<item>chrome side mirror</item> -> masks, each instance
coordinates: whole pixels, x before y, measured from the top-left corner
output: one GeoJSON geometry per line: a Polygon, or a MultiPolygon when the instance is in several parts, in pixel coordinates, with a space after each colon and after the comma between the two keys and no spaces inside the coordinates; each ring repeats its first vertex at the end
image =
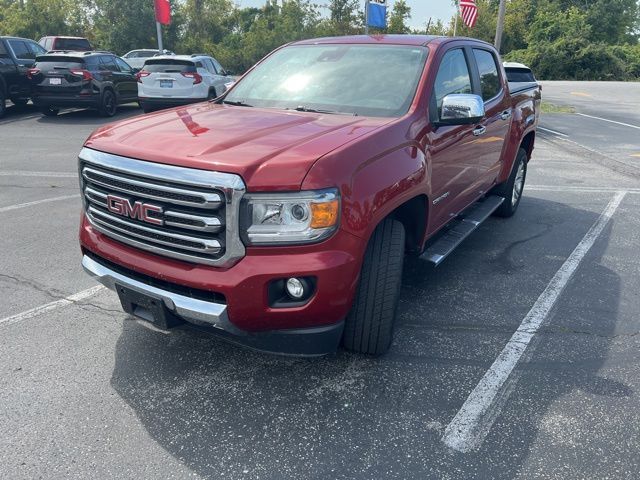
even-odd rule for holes
{"type": "Polygon", "coordinates": [[[480,96],[472,94],[451,94],[444,97],[441,110],[439,122],[440,125],[456,125],[477,123],[484,118],[485,114],[484,105],[484,101],[480,96]]]}

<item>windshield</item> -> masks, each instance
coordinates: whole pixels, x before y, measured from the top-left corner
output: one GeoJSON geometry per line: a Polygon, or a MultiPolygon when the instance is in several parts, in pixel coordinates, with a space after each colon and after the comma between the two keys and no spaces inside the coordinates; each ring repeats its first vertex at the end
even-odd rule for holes
{"type": "Polygon", "coordinates": [[[340,113],[373,116],[396,117],[406,113],[413,99],[428,52],[425,47],[387,45],[326,45],[302,45],[286,47],[274,53],[243,78],[224,98],[224,102],[263,107],[308,110],[319,110],[340,113]]]}

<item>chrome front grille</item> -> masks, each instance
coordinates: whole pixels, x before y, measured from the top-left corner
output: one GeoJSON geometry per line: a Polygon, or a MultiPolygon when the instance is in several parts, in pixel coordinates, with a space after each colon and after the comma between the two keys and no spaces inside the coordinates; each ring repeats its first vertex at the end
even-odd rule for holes
{"type": "Polygon", "coordinates": [[[244,255],[244,247],[238,234],[238,216],[240,200],[246,188],[238,175],[179,167],[137,160],[84,148],[79,155],[80,180],[87,218],[96,230],[123,243],[162,255],[187,261],[225,267],[229,266],[244,255]]]}

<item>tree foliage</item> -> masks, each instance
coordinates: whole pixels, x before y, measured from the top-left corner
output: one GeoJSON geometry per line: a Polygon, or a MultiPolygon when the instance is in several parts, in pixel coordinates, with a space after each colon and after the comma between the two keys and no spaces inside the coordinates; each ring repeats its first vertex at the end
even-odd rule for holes
{"type": "MultiPolygon", "coordinates": [[[[501,52],[509,59],[528,63],[540,78],[577,79],[638,79],[640,75],[640,3],[636,0],[507,0],[507,6],[501,52]]],[[[273,49],[288,42],[306,38],[362,33],[364,24],[363,0],[266,0],[262,8],[240,8],[235,0],[171,0],[173,9],[172,25],[163,27],[164,46],[179,53],[203,52],[213,54],[230,70],[240,74],[273,49]]],[[[122,54],[131,49],[154,47],[157,43],[152,0],[0,0],[0,34],[13,35],[37,39],[45,35],[80,35],[88,37],[97,47],[122,54]]],[[[437,20],[420,28],[410,28],[411,10],[408,0],[388,0],[388,28],[373,33],[416,33],[436,35],[452,35],[454,22],[437,20]]],[[[479,15],[476,26],[471,30],[458,21],[457,34],[475,37],[493,43],[499,0],[477,0],[479,15]]]]}

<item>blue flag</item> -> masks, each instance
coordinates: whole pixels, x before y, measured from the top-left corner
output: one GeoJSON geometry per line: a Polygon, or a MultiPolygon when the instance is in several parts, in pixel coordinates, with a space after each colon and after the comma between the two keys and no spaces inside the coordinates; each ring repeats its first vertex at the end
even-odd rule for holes
{"type": "Polygon", "coordinates": [[[386,8],[387,0],[370,0],[368,4],[367,24],[371,27],[386,28],[386,8]]]}

